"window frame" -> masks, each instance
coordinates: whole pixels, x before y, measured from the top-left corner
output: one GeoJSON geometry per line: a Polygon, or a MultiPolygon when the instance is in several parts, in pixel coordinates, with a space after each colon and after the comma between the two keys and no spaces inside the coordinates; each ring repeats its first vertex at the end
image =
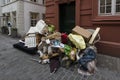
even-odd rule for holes
{"type": "MultiPolygon", "coordinates": [[[[105,13],[100,13],[100,0],[98,2],[98,15],[101,16],[113,16],[120,15],[120,12],[116,12],[116,0],[111,0],[111,13],[106,13],[106,7],[105,9],[105,13]]],[[[106,0],[105,1],[105,8],[106,6],[106,0]]],[[[119,3],[119,5],[120,5],[120,4],[119,3]]]]}
{"type": "Polygon", "coordinates": [[[35,27],[36,24],[39,18],[39,13],[31,12],[30,13],[30,26],[35,27]],[[35,19],[31,17],[34,15],[37,17],[35,19]],[[35,22],[34,23],[34,21],[35,21],[35,22]]]}
{"type": "Polygon", "coordinates": [[[32,2],[36,2],[34,3],[38,2],[38,0],[34,1],[36,0],[29,0],[32,2]]]}
{"type": "MultiPolygon", "coordinates": [[[[120,14],[120,10],[119,12],[116,12],[116,14],[120,14]]],[[[119,4],[117,4],[114,6],[119,5],[120,7],[120,2],[119,4]]],[[[115,9],[116,11],[116,8],[115,9]]]]}
{"type": "Polygon", "coordinates": [[[16,21],[17,23],[16,19],[17,21],[16,16],[16,11],[14,11],[13,13],[12,11],[13,18],[12,16],[13,20],[13,26],[16,27],[16,21]]]}

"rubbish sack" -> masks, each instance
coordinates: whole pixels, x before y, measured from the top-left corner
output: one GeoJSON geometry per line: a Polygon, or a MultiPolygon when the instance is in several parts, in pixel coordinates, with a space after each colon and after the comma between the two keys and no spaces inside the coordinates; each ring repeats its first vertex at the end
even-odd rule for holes
{"type": "Polygon", "coordinates": [[[71,53],[72,47],[68,45],[67,45],[64,46],[64,51],[67,56],[69,56],[70,51],[71,53]]]}
{"type": "Polygon", "coordinates": [[[13,44],[13,47],[25,52],[29,54],[37,54],[37,49],[38,51],[37,47],[32,47],[30,48],[26,47],[24,43],[20,42],[13,44]]]}
{"type": "Polygon", "coordinates": [[[76,48],[72,48],[71,52],[69,54],[69,58],[73,61],[77,60],[76,59],[76,55],[77,49],[76,48]]]}
{"type": "Polygon", "coordinates": [[[61,41],[63,44],[67,44],[68,40],[68,35],[65,33],[61,33],[61,41]]]}
{"type": "Polygon", "coordinates": [[[48,25],[48,30],[51,34],[52,33],[55,31],[55,26],[53,25],[48,25]]]}
{"type": "Polygon", "coordinates": [[[50,62],[49,67],[50,65],[50,71],[51,73],[55,73],[58,69],[60,66],[59,56],[55,56],[57,57],[50,58],[50,62]]]}
{"type": "Polygon", "coordinates": [[[77,49],[75,48],[70,47],[72,46],[66,45],[64,47],[64,52],[66,56],[68,56],[70,60],[75,61],[76,57],[76,55],[77,49]]]}
{"type": "MultiPolygon", "coordinates": [[[[79,69],[84,71],[91,72],[91,69],[88,67],[91,66],[87,63],[91,62],[95,62],[96,56],[96,48],[92,46],[88,47],[83,51],[82,57],[78,60],[79,65],[79,69]]],[[[91,67],[95,69],[97,67],[91,67]]],[[[95,65],[95,63],[92,64],[95,65]]]]}
{"type": "Polygon", "coordinates": [[[64,56],[60,61],[62,67],[66,68],[67,69],[70,67],[73,61],[69,59],[69,57],[68,56],[64,56]]]}
{"type": "Polygon", "coordinates": [[[80,35],[70,33],[68,36],[68,39],[69,37],[70,41],[72,41],[72,43],[77,47],[75,48],[84,49],[86,48],[86,46],[85,42],[82,36],[80,35]]]}

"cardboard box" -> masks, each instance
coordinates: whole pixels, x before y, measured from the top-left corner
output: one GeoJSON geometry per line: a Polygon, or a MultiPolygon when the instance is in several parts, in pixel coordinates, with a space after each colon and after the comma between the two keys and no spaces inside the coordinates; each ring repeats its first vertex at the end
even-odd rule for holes
{"type": "Polygon", "coordinates": [[[89,31],[79,26],[76,26],[76,27],[72,29],[72,31],[88,39],[89,38],[91,37],[92,33],[89,31]]]}

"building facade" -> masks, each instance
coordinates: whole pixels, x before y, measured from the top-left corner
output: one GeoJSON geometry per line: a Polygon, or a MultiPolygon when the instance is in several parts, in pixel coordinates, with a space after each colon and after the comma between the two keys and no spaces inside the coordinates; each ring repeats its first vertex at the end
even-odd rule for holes
{"type": "Polygon", "coordinates": [[[43,19],[45,12],[44,0],[0,0],[2,4],[1,9],[2,7],[2,19],[1,26],[7,26],[7,22],[10,21],[12,23],[12,27],[15,28],[17,28],[17,31],[19,36],[23,36],[29,29],[30,27],[34,27],[35,26],[37,21],[41,19],[43,19]]]}
{"type": "Polygon", "coordinates": [[[2,22],[1,23],[2,14],[2,10],[1,5],[2,7],[2,2],[0,2],[0,28],[2,26],[1,24],[2,22]]]}
{"type": "Polygon", "coordinates": [[[49,19],[50,23],[54,24],[59,31],[63,32],[67,32],[71,31],[71,30],[74,26],[78,25],[85,28],[89,28],[96,29],[94,28],[99,27],[101,28],[100,33],[101,38],[100,42],[96,45],[98,48],[99,53],[103,53],[104,54],[113,56],[120,57],[120,0],[46,0],[46,19],[49,19]]]}

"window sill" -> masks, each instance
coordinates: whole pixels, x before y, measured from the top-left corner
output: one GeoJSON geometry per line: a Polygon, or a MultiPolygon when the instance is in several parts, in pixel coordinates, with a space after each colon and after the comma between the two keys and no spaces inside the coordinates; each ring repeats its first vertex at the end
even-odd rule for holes
{"type": "Polygon", "coordinates": [[[92,21],[93,21],[93,24],[101,24],[99,23],[106,24],[120,24],[120,16],[99,16],[95,17],[92,21]]]}

